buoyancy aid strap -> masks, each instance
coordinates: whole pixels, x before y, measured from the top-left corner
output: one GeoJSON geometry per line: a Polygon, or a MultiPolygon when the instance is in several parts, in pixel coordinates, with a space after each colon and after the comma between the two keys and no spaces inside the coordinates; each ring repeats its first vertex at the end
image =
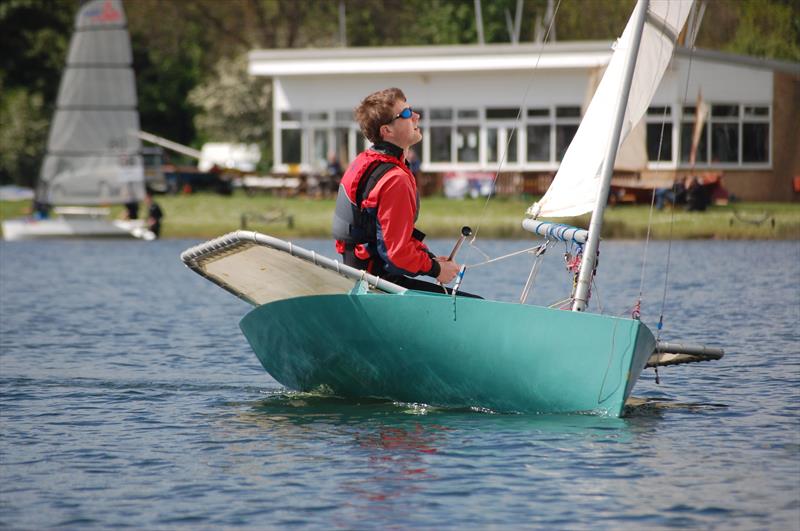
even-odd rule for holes
{"type": "Polygon", "coordinates": [[[360,209],[363,201],[386,173],[397,165],[391,162],[375,161],[365,170],[360,179],[358,185],[355,200],[356,207],[360,209]]]}

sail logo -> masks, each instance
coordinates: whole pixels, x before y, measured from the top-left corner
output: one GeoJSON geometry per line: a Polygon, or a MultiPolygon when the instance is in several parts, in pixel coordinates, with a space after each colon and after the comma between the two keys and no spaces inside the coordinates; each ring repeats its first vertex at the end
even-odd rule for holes
{"type": "Polygon", "coordinates": [[[106,0],[101,8],[93,8],[85,12],[85,16],[89,17],[90,22],[95,23],[112,23],[121,21],[122,16],[120,11],[116,10],[112,4],[111,0],[106,0]]]}

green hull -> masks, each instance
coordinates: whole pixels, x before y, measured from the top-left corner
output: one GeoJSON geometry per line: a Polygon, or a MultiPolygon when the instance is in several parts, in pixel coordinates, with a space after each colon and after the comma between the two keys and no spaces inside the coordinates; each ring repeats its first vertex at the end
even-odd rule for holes
{"type": "Polygon", "coordinates": [[[640,321],[516,304],[409,292],[401,295],[374,294],[309,296],[287,299],[262,305],[245,316],[239,324],[265,370],[287,388],[303,391],[322,389],[344,397],[358,398],[371,397],[449,407],[479,407],[501,412],[549,413],[584,412],[620,416],[627,398],[656,343],[651,331],[640,321]]]}

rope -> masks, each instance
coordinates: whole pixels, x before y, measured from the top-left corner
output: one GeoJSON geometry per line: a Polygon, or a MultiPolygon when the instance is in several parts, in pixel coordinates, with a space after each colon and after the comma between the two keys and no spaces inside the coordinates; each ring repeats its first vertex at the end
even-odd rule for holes
{"type": "MultiPolygon", "coordinates": [[[[533,252],[539,252],[540,249],[546,248],[549,243],[549,241],[534,247],[528,248],[497,257],[488,259],[488,260],[466,266],[470,269],[486,265],[515,256],[526,253],[533,252]]],[[[476,247],[477,250],[483,254],[488,257],[489,256],[481,251],[476,247]]],[[[469,244],[472,246],[472,243],[469,244]]]]}

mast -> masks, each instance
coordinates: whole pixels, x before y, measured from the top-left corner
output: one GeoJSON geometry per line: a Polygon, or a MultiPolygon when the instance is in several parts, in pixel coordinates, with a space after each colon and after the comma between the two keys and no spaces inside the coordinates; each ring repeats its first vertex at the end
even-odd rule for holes
{"type": "Polygon", "coordinates": [[[584,248],[572,311],[584,311],[587,306],[603,221],[603,216],[607,201],[620,137],[637,57],[650,0],[638,0],[635,24],[635,28],[627,55],[624,69],[623,84],[616,103],[616,113],[611,136],[601,170],[601,183],[596,202],[590,222],[588,239],[584,248]]]}

